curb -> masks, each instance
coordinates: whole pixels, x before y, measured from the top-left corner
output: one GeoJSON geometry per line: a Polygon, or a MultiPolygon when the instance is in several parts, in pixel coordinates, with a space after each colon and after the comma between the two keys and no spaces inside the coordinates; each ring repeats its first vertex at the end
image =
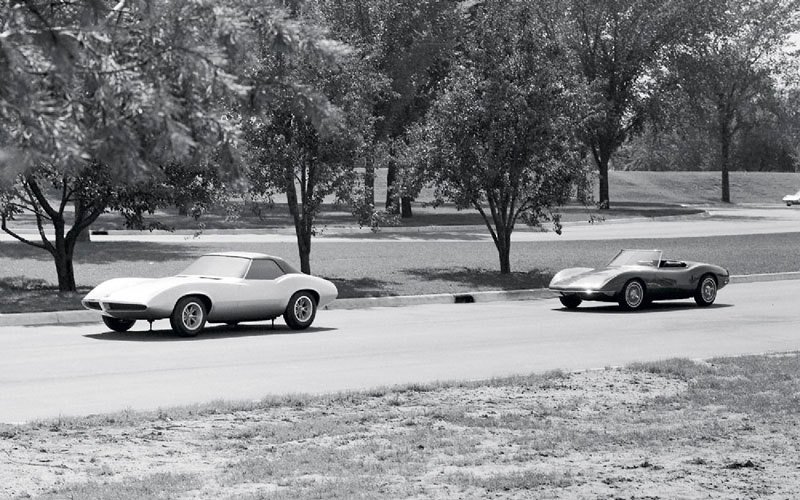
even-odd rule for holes
{"type": "Polygon", "coordinates": [[[744,275],[731,275],[730,284],[743,283],[761,282],[770,281],[800,279],[800,272],[784,272],[782,273],[767,273],[744,275]]]}
{"type": "Polygon", "coordinates": [[[427,295],[374,297],[345,299],[339,299],[322,309],[329,310],[346,310],[376,307],[398,307],[431,304],[452,304],[503,301],[534,300],[556,298],[556,294],[548,289],[525,289],[527,290],[495,291],[460,293],[431,294],[427,295]]]}
{"type": "MultiPolygon", "coordinates": [[[[399,307],[432,304],[452,304],[506,301],[537,300],[554,298],[558,295],[548,289],[526,289],[520,290],[434,294],[407,296],[395,296],[339,299],[322,309],[329,310],[348,310],[379,307],[399,307]]],[[[70,311],[0,314],[0,327],[58,325],[101,322],[101,315],[98,311],[82,310],[72,310],[70,311]]],[[[730,284],[800,279],[800,272],[786,272],[782,273],[766,273],[746,275],[731,275],[730,284]]]]}

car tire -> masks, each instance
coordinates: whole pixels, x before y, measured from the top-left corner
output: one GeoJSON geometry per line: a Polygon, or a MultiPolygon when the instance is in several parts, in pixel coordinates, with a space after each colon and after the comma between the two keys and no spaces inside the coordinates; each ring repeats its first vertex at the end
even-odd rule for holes
{"type": "Polygon", "coordinates": [[[126,332],[135,324],[136,320],[116,318],[108,316],[102,316],[102,320],[107,327],[116,332],[126,332]]]}
{"type": "Polygon", "coordinates": [[[198,335],[202,330],[206,322],[207,311],[205,303],[198,297],[193,296],[184,297],[178,301],[170,317],[170,323],[174,332],[181,336],[188,337],[193,337],[198,335]]]}
{"type": "Polygon", "coordinates": [[[567,309],[575,309],[582,303],[582,299],[576,295],[563,295],[559,297],[559,299],[563,306],[567,309]]]}
{"type": "Polygon", "coordinates": [[[284,320],[289,327],[294,330],[302,330],[308,328],[313,322],[315,317],[317,306],[315,297],[310,292],[302,291],[294,294],[290,299],[283,315],[284,320]]]}
{"type": "Polygon", "coordinates": [[[632,279],[626,283],[622,290],[621,296],[619,300],[619,304],[622,309],[632,311],[641,309],[647,303],[646,290],[643,282],[638,279],[632,279]]]}
{"type": "Polygon", "coordinates": [[[698,306],[707,307],[713,304],[716,298],[718,287],[717,282],[714,276],[710,274],[702,276],[694,295],[694,299],[698,306]]]}

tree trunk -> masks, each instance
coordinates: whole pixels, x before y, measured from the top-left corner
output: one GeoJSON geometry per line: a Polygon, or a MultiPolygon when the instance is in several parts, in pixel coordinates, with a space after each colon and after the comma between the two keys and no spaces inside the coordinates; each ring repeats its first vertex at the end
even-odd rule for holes
{"type": "Polygon", "coordinates": [[[75,241],[74,237],[65,236],[63,222],[60,224],[54,222],[55,232],[55,244],[52,252],[56,267],[59,290],[61,292],[76,292],[76,286],[74,272],[73,260],[75,241]]]}
{"type": "Polygon", "coordinates": [[[385,208],[388,213],[392,214],[396,214],[400,213],[397,189],[397,167],[395,161],[390,161],[388,166],[387,177],[387,191],[385,208]]]}
{"type": "Polygon", "coordinates": [[[508,274],[511,272],[510,259],[511,242],[510,235],[511,237],[510,231],[501,230],[503,231],[498,231],[498,236],[496,244],[498,252],[500,264],[500,274],[508,274]]]}
{"type": "Polygon", "coordinates": [[[729,204],[730,202],[729,169],[730,155],[730,144],[732,139],[730,131],[730,128],[727,123],[722,123],[720,127],[720,159],[721,181],[721,201],[729,204]]]}
{"type": "Polygon", "coordinates": [[[600,144],[591,146],[592,152],[599,175],[599,192],[598,207],[601,209],[610,209],[609,180],[608,175],[611,153],[611,149],[600,144]]]}
{"type": "Polygon", "coordinates": [[[411,197],[403,196],[401,199],[401,218],[411,218],[413,214],[412,215],[412,211],[411,202],[413,201],[411,197]]]}
{"type": "Polygon", "coordinates": [[[311,274],[310,263],[311,241],[310,242],[311,236],[310,231],[303,231],[307,234],[298,234],[297,238],[298,240],[298,250],[300,259],[301,271],[306,274],[311,274]]]}
{"type": "Polygon", "coordinates": [[[365,166],[364,181],[365,190],[364,193],[364,201],[366,206],[374,208],[375,204],[375,169],[374,164],[371,159],[368,159],[365,166]]]}

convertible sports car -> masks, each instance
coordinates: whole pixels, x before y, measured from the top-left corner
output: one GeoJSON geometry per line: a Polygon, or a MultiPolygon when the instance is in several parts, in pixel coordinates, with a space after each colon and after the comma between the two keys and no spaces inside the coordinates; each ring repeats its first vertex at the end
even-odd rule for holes
{"type": "Polygon", "coordinates": [[[800,191],[797,192],[797,193],[784,196],[782,200],[787,206],[791,206],[796,204],[800,204],[800,191]]]}
{"type": "Polygon", "coordinates": [[[640,250],[629,249],[620,251],[614,259],[604,268],[599,269],[585,268],[571,268],[560,271],[552,278],[549,288],[560,293],[560,302],[568,309],[577,308],[583,300],[618,302],[621,308],[629,310],[636,310],[655,300],[685,299],[693,297],[699,306],[709,306],[715,301],[718,290],[728,284],[730,278],[729,271],[719,266],[693,262],[662,259],[662,252],[658,250],[640,250]]]}
{"type": "Polygon", "coordinates": [[[259,253],[239,252],[225,252],[203,255],[176,276],[161,278],[119,278],[105,281],[90,291],[82,301],[85,308],[102,311],[104,323],[113,331],[124,332],[131,328],[137,319],[151,321],[169,318],[173,330],[181,336],[196,336],[203,328],[206,322],[236,324],[241,321],[273,320],[282,315],[289,328],[299,330],[308,328],[314,320],[317,309],[332,302],[338,295],[337,287],[328,280],[300,273],[283,259],[259,253]]]}

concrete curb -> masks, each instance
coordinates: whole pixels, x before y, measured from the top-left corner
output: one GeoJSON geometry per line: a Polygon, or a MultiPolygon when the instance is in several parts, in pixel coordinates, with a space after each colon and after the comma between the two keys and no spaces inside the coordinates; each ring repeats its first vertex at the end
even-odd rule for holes
{"type": "MultiPolygon", "coordinates": [[[[524,290],[473,292],[436,294],[407,296],[396,296],[338,299],[323,309],[330,310],[347,310],[378,307],[398,307],[431,304],[450,304],[504,301],[538,300],[554,298],[558,295],[548,289],[528,289],[524,290]]],[[[101,322],[101,315],[98,311],[82,310],[4,314],[0,314],[0,327],[15,326],[24,326],[59,325],[101,322]]],[[[768,273],[745,275],[731,275],[730,284],[800,279],[800,272],[785,272],[783,273],[768,273]]]]}
{"type": "Polygon", "coordinates": [[[329,310],[354,309],[376,307],[397,307],[430,304],[451,304],[502,301],[531,300],[554,298],[556,294],[547,289],[528,289],[524,290],[454,293],[406,296],[396,296],[338,299],[323,309],[329,310]]]}
{"type": "Polygon", "coordinates": [[[730,282],[731,284],[742,283],[747,283],[769,281],[800,279],[800,272],[784,272],[782,273],[768,273],[744,275],[732,275],[730,282]]]}

